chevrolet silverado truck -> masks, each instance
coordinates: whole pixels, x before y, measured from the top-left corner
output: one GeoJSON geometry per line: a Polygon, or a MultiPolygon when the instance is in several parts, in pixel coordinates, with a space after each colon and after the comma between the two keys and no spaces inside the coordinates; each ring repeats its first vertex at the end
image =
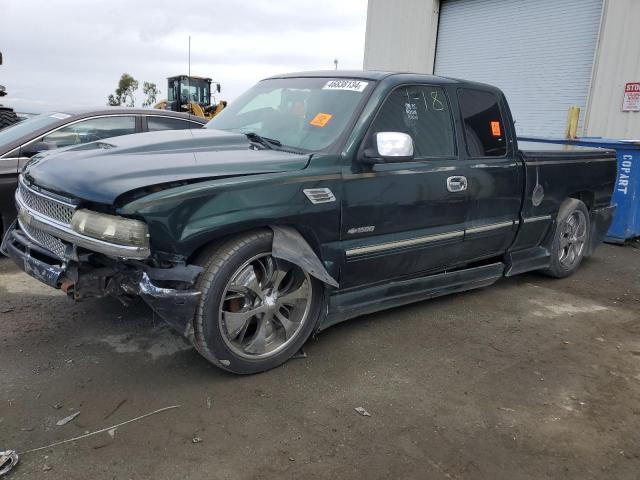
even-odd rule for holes
{"type": "Polygon", "coordinates": [[[507,101],[501,90],[488,85],[427,75],[381,72],[335,71],[282,75],[263,80],[242,95],[202,129],[145,133],[102,140],[32,158],[23,170],[15,197],[19,217],[3,239],[2,250],[26,273],[78,300],[111,295],[126,302],[138,296],[214,365],[242,375],[268,370],[294,356],[313,333],[349,318],[445,294],[487,286],[502,278],[537,269],[555,278],[570,276],[602,240],[616,207],[609,205],[617,169],[614,151],[540,144],[519,146],[507,101]]]}

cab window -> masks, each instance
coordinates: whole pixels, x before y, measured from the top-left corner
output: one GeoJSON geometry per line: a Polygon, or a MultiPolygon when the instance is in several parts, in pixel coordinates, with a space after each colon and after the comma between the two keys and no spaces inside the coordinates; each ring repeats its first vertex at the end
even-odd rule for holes
{"type": "Polygon", "coordinates": [[[135,116],[109,116],[104,117],[89,119],[69,125],[43,137],[41,141],[53,144],[57,148],[81,144],[94,141],[101,140],[111,137],[136,133],[135,116]]]}
{"type": "Polygon", "coordinates": [[[418,158],[441,157],[451,157],[455,155],[454,132],[449,104],[442,88],[424,85],[398,87],[388,96],[378,113],[372,125],[372,132],[402,132],[411,136],[414,143],[414,156],[418,158]]]}
{"type": "Polygon", "coordinates": [[[458,100],[463,121],[467,152],[470,157],[501,157],[506,155],[506,137],[503,120],[500,110],[497,97],[491,92],[464,88],[458,90],[458,100]]]}
{"type": "Polygon", "coordinates": [[[149,131],[175,130],[184,129],[197,129],[202,127],[202,125],[182,119],[176,118],[165,117],[147,116],[147,126],[149,131]]]}

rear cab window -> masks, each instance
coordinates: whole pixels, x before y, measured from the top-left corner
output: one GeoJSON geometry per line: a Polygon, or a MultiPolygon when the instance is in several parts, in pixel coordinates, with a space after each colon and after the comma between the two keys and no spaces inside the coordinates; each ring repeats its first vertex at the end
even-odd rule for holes
{"type": "MultiPolygon", "coordinates": [[[[380,132],[400,132],[408,134],[413,139],[415,159],[451,157],[455,156],[455,145],[453,125],[449,104],[443,88],[426,85],[409,85],[398,87],[390,93],[379,110],[370,130],[373,134],[380,132]]],[[[374,135],[370,135],[371,142],[374,135]]]]}
{"type": "Polygon", "coordinates": [[[471,157],[504,157],[507,152],[507,143],[504,120],[499,107],[499,98],[491,92],[467,88],[459,88],[457,93],[463,124],[467,154],[471,157]]]}

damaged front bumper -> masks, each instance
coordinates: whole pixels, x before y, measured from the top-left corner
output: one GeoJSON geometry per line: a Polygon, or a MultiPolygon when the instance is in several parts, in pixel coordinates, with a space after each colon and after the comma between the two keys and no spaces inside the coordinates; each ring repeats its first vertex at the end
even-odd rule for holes
{"type": "Polygon", "coordinates": [[[142,272],[139,280],[133,282],[129,285],[122,284],[121,286],[126,292],[130,287],[133,293],[141,297],[151,308],[156,313],[169,325],[186,338],[190,338],[192,334],[192,321],[202,293],[198,290],[181,290],[159,287],[152,282],[147,273],[142,272]]]}
{"type": "Polygon", "coordinates": [[[170,268],[154,268],[140,262],[130,263],[113,259],[105,265],[97,266],[88,262],[62,260],[55,254],[34,241],[14,222],[5,235],[0,248],[0,252],[11,258],[19,268],[34,278],[54,288],[63,290],[77,300],[85,298],[111,296],[118,298],[124,302],[131,296],[140,296],[159,317],[185,337],[190,337],[192,328],[191,324],[202,292],[192,288],[202,268],[191,265],[177,265],[170,268]],[[159,285],[176,283],[185,288],[166,288],[159,285]]]}

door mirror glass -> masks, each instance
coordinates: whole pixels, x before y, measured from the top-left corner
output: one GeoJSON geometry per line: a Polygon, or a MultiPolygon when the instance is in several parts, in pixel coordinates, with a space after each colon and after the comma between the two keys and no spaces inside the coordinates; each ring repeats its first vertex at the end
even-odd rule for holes
{"type": "Polygon", "coordinates": [[[414,148],[413,141],[410,135],[400,132],[379,132],[375,134],[374,141],[375,146],[371,149],[367,149],[364,153],[367,160],[373,163],[380,163],[403,162],[412,160],[414,155],[414,148]]]}

